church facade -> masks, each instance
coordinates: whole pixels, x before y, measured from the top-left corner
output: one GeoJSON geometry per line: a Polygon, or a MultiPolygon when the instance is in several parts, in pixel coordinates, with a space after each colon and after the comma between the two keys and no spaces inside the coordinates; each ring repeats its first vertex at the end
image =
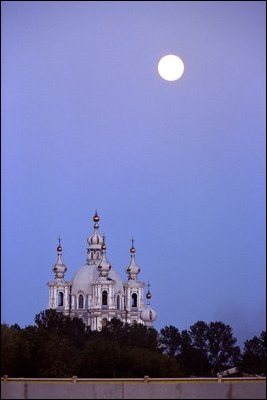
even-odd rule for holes
{"type": "Polygon", "coordinates": [[[127,281],[123,282],[118,273],[111,265],[106,254],[106,248],[105,237],[99,231],[99,224],[100,218],[96,211],[93,220],[93,233],[87,238],[87,255],[85,264],[77,271],[71,281],[65,281],[65,274],[67,270],[67,266],[63,263],[62,252],[62,247],[59,238],[59,244],[57,248],[57,260],[52,269],[56,277],[47,284],[49,288],[49,301],[48,308],[56,310],[72,317],[77,317],[82,319],[85,324],[93,330],[100,330],[113,317],[117,317],[126,324],[140,323],[150,327],[158,314],[150,306],[151,295],[148,284],[148,290],[146,294],[146,304],[144,304],[144,290],[145,284],[139,281],[138,276],[140,269],[135,260],[135,249],[133,239],[130,251],[130,261],[128,266],[126,267],[127,281]]]}

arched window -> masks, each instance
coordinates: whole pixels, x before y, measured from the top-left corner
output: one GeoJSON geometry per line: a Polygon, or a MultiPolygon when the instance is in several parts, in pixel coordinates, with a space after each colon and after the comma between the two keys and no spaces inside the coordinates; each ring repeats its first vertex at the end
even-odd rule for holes
{"type": "Polygon", "coordinates": [[[99,259],[99,252],[96,253],[96,258],[99,259]]]}
{"type": "Polygon", "coordinates": [[[120,309],[120,297],[118,294],[117,299],[117,309],[120,309]]]}
{"type": "Polygon", "coordinates": [[[58,306],[63,306],[63,292],[59,292],[58,295],[58,306]]]}
{"type": "Polygon", "coordinates": [[[82,294],[80,294],[78,298],[78,307],[81,308],[79,309],[84,308],[84,298],[82,294]]]}
{"type": "Polygon", "coordinates": [[[138,294],[134,293],[132,295],[132,307],[137,307],[137,295],[138,294]]]}
{"type": "Polygon", "coordinates": [[[107,292],[105,289],[102,293],[102,305],[104,305],[104,306],[108,304],[107,301],[107,292]]]}
{"type": "Polygon", "coordinates": [[[94,255],[93,251],[91,251],[91,259],[93,259],[94,255]]]}

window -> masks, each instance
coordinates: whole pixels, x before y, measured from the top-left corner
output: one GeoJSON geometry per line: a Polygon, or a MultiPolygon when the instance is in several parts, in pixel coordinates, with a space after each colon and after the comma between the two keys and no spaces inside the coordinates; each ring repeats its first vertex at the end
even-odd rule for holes
{"type": "Polygon", "coordinates": [[[117,309],[120,309],[120,297],[118,294],[117,299],[117,309]]]}
{"type": "Polygon", "coordinates": [[[96,258],[99,259],[99,252],[96,253],[96,258]]]}
{"type": "Polygon", "coordinates": [[[80,308],[84,308],[84,299],[82,294],[80,294],[78,298],[78,307],[80,308]]]}
{"type": "Polygon", "coordinates": [[[107,301],[107,292],[105,289],[102,293],[102,305],[106,306],[108,304],[107,301]]]}
{"type": "Polygon", "coordinates": [[[91,259],[93,259],[94,255],[93,251],[91,251],[91,259]]]}
{"type": "Polygon", "coordinates": [[[58,306],[63,306],[63,294],[64,293],[60,292],[58,294],[58,306]]]}
{"type": "Polygon", "coordinates": [[[137,307],[137,295],[138,294],[134,293],[132,295],[132,307],[137,307]]]}

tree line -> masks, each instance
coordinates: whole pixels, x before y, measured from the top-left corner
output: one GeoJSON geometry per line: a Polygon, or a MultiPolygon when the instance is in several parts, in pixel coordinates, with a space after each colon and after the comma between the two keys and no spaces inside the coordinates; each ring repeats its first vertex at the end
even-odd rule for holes
{"type": "Polygon", "coordinates": [[[266,375],[266,331],[245,342],[243,352],[237,345],[231,327],[221,322],[207,322],[199,321],[192,325],[189,330],[180,331],[177,327],[170,325],[163,328],[159,331],[140,324],[131,325],[122,323],[119,319],[114,318],[100,331],[92,331],[86,327],[82,320],[77,318],[71,318],[53,310],[44,310],[35,316],[35,325],[30,325],[22,328],[17,324],[13,325],[1,324],[1,354],[2,376],[7,375],[13,377],[71,377],[75,375],[79,377],[90,378],[114,378],[141,377],[147,375],[151,377],[186,377],[197,376],[206,377],[215,376],[221,371],[233,367],[237,367],[240,374],[266,375]]]}

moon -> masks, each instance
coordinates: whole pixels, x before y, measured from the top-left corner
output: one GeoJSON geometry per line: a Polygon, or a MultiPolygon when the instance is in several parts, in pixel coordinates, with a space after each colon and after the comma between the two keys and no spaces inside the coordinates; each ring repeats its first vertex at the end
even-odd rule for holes
{"type": "Polygon", "coordinates": [[[180,79],[184,72],[184,64],[182,60],[178,56],[174,55],[167,55],[163,57],[159,60],[158,67],[158,71],[160,76],[165,80],[170,81],[174,81],[180,79]]]}

